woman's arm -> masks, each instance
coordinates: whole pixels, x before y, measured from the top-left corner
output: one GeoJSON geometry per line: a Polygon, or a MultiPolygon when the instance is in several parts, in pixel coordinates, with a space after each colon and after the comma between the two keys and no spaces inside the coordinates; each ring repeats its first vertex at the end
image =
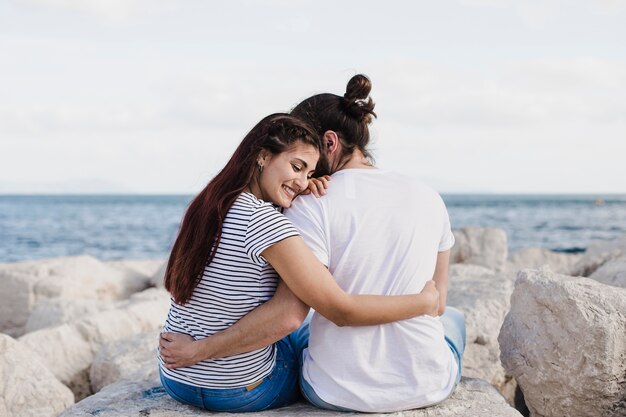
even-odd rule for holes
{"type": "Polygon", "coordinates": [[[262,255],[275,269],[293,293],[301,300],[338,326],[377,325],[406,319],[425,314],[436,316],[439,309],[439,295],[432,281],[418,294],[392,296],[347,294],[336,282],[328,270],[315,256],[298,235],[283,240],[264,250],[262,255]]]}
{"type": "Polygon", "coordinates": [[[348,294],[339,287],[328,270],[313,254],[300,237],[290,237],[266,249],[262,254],[277,271],[282,278],[272,299],[255,309],[228,329],[201,340],[196,340],[185,334],[163,333],[159,340],[160,353],[168,368],[178,368],[192,365],[202,360],[225,357],[254,350],[276,342],[297,329],[306,316],[310,306],[337,325],[371,325],[387,323],[426,314],[436,316],[439,312],[441,299],[445,309],[445,294],[442,298],[438,290],[439,285],[447,294],[447,287],[442,279],[447,283],[447,260],[450,251],[439,253],[434,278],[438,278],[440,283],[436,286],[435,281],[428,281],[421,293],[397,296],[363,295],[348,294]]]}
{"type": "Polygon", "coordinates": [[[438,316],[444,314],[447,300],[448,284],[448,274],[449,266],[450,250],[439,252],[437,256],[436,266],[433,278],[433,280],[439,293],[439,303],[438,316]]]}
{"type": "MultiPolygon", "coordinates": [[[[159,342],[159,350],[166,367],[171,369],[190,366],[204,360],[230,356],[258,349],[273,343],[287,336],[301,325],[309,311],[309,307],[293,294],[283,281],[279,281],[278,287],[272,299],[256,308],[230,327],[207,338],[196,340],[189,335],[174,333],[162,333],[159,342]]],[[[424,303],[423,310],[427,311],[426,305],[432,302],[431,311],[426,314],[434,315],[437,310],[438,296],[434,281],[428,281],[421,294],[424,303]]],[[[367,296],[351,296],[358,299],[364,297],[370,300],[385,299],[390,301],[399,297],[367,296]]],[[[369,308],[367,301],[361,308],[369,308]]],[[[374,317],[374,322],[381,321],[374,317]]]]}
{"type": "Polygon", "coordinates": [[[423,314],[437,315],[440,297],[433,280],[428,281],[420,294],[395,296],[355,295],[345,293],[336,283],[330,273],[315,257],[299,237],[292,237],[278,243],[263,252],[263,256],[276,268],[279,273],[286,274],[287,279],[295,289],[290,288],[281,280],[272,299],[253,310],[228,329],[201,340],[195,340],[187,335],[172,333],[162,333],[159,343],[160,353],[167,367],[172,369],[192,365],[202,360],[225,357],[254,350],[276,342],[298,328],[306,316],[309,307],[301,301],[299,296],[323,315],[339,325],[368,325],[385,323],[404,319],[423,314]],[[298,297],[293,292],[301,293],[298,297]]]}
{"type": "Polygon", "coordinates": [[[294,295],[281,279],[276,290],[272,298],[249,313],[229,328],[204,339],[196,340],[189,335],[169,332],[160,334],[159,345],[159,352],[167,367],[171,369],[190,366],[202,360],[226,357],[259,349],[274,343],[290,334],[298,328],[305,319],[310,308],[294,295]]]}

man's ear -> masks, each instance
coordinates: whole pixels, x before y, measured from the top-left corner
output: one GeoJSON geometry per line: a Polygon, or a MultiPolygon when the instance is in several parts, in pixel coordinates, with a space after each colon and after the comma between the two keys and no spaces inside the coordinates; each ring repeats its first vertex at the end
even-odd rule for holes
{"type": "Polygon", "coordinates": [[[339,139],[335,131],[329,130],[324,133],[323,138],[324,142],[326,146],[326,151],[329,156],[332,156],[339,148],[340,144],[339,139]]]}

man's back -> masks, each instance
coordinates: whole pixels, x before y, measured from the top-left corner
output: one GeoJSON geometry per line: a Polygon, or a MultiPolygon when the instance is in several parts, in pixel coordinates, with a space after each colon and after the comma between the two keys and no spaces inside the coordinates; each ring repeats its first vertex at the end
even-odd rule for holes
{"type": "MultiPolygon", "coordinates": [[[[298,198],[286,213],[300,231],[306,242],[331,272],[341,287],[349,293],[395,295],[420,292],[426,282],[432,278],[438,252],[448,250],[454,242],[444,204],[438,194],[407,176],[377,169],[346,169],[335,174],[325,197],[317,199],[310,196],[298,198]]],[[[438,318],[426,316],[380,326],[348,327],[340,328],[316,313],[311,323],[310,343],[303,370],[304,377],[324,401],[343,407],[363,411],[389,411],[426,406],[443,400],[453,388],[457,370],[456,362],[444,339],[443,328],[438,318]]]]}

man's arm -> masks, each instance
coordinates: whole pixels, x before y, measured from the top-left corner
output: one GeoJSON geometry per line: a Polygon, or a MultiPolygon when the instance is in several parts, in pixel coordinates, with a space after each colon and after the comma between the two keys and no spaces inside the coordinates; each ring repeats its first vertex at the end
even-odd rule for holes
{"type": "Polygon", "coordinates": [[[276,292],[272,298],[249,313],[229,328],[204,339],[196,340],[188,335],[173,333],[161,333],[159,344],[160,354],[169,369],[190,366],[203,360],[224,357],[251,351],[270,345],[287,336],[301,325],[309,311],[309,307],[297,298],[280,279],[276,292]]]}
{"type": "Polygon", "coordinates": [[[448,271],[449,267],[450,249],[439,253],[438,252],[435,270],[433,277],[433,280],[439,293],[439,303],[438,316],[442,315],[445,311],[447,298],[448,284],[448,271]]]}

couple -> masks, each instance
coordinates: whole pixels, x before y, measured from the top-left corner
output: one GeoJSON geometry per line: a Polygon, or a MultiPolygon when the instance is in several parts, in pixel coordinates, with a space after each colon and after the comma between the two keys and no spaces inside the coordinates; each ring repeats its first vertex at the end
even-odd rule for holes
{"type": "Polygon", "coordinates": [[[307,98],[289,114],[274,114],[263,119],[246,136],[224,168],[191,203],[186,212],[166,269],[165,284],[173,299],[159,345],[160,378],[165,389],[175,400],[214,411],[243,412],[276,408],[297,401],[302,395],[316,407],[343,411],[388,412],[434,405],[448,397],[460,379],[462,354],[466,343],[463,314],[446,306],[449,251],[454,243],[446,208],[437,193],[409,177],[373,167],[369,151],[369,124],[375,115],[369,78],[358,74],[349,81],[344,97],[324,93],[307,98]]]}

